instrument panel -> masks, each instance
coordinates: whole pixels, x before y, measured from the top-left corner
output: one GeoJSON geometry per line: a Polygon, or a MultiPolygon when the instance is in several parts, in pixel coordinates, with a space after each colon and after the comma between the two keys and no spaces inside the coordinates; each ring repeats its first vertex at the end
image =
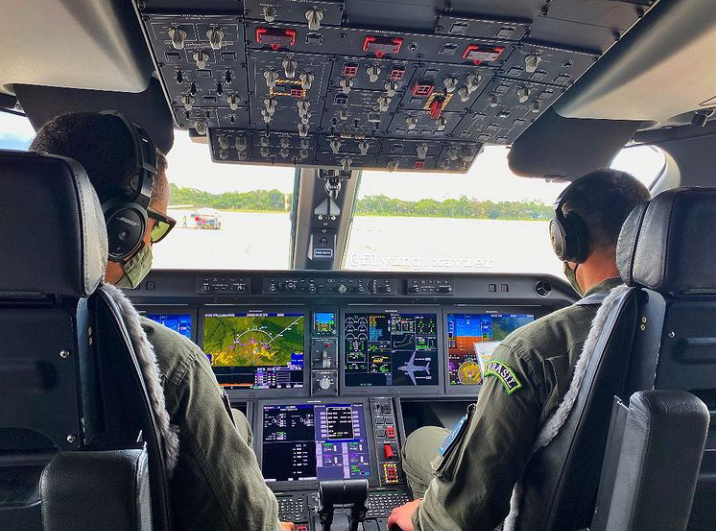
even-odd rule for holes
{"type": "MultiPolygon", "coordinates": [[[[437,274],[291,271],[276,272],[240,271],[152,271],[139,288],[128,293],[142,315],[177,331],[201,347],[232,404],[245,411],[254,432],[254,451],[268,486],[277,496],[280,520],[294,522],[300,531],[320,530],[318,489],[320,481],[363,479],[368,481],[368,514],[362,528],[372,531],[386,531],[390,510],[411,500],[402,465],[402,448],[408,434],[427,422],[449,428],[465,413],[465,408],[477,398],[483,365],[507,334],[575,301],[568,285],[557,278],[528,275],[437,274]]],[[[347,517],[338,509],[334,523],[339,528],[347,517]]]]}
{"type": "Polygon", "coordinates": [[[532,0],[516,3],[417,0],[409,3],[360,0],[246,0],[242,1],[214,0],[198,4],[183,1],[147,0],[135,2],[175,123],[209,142],[212,160],[219,163],[260,164],[349,169],[466,172],[485,144],[510,145],[586,72],[627,30],[640,21],[655,2],[604,0],[548,2],[532,0]]]}

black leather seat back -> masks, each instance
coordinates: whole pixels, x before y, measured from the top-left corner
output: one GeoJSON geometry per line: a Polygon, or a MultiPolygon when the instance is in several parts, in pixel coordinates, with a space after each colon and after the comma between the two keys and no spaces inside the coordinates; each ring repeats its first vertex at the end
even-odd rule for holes
{"type": "Polygon", "coordinates": [[[682,188],[664,192],[652,200],[649,205],[632,213],[623,230],[618,253],[619,267],[625,281],[651,294],[643,310],[654,317],[646,322],[649,348],[636,348],[633,356],[635,365],[653,366],[651,381],[642,381],[642,388],[650,388],[688,391],[703,400],[711,412],[712,419],[693,506],[689,531],[703,531],[716,529],[716,425],[714,417],[716,413],[716,188],[682,188]]]}
{"type": "MultiPolygon", "coordinates": [[[[0,152],[0,529],[42,530],[39,480],[45,466],[64,452],[96,452],[147,448],[154,507],[153,518],[156,529],[165,529],[168,525],[164,462],[160,439],[141,374],[119,310],[100,285],[104,278],[107,254],[105,225],[99,201],[83,169],[74,160],[22,152],[0,152]]],[[[76,511],[103,510],[76,502],[76,511]]],[[[117,493],[126,491],[127,485],[114,484],[117,493]]],[[[94,486],[113,491],[111,482],[94,486]]],[[[90,468],[88,459],[80,461],[90,468]]],[[[48,485],[61,484],[49,480],[48,485]]]]}
{"type": "Polygon", "coordinates": [[[571,413],[562,429],[549,445],[535,454],[529,464],[523,480],[524,490],[521,512],[517,528],[533,530],[561,530],[565,531],[586,528],[591,520],[594,508],[610,419],[613,396],[622,396],[627,376],[625,368],[634,338],[639,304],[637,290],[629,290],[622,295],[605,326],[587,370],[585,378],[571,413]]]}

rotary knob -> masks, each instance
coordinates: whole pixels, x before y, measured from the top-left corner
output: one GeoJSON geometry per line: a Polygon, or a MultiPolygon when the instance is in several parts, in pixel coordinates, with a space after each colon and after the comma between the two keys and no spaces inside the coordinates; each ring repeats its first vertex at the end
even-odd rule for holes
{"type": "Polygon", "coordinates": [[[268,147],[270,144],[270,140],[268,136],[261,136],[260,141],[260,146],[263,147],[268,147]]]}
{"type": "Polygon", "coordinates": [[[540,56],[535,54],[530,54],[525,57],[525,72],[530,73],[534,73],[537,69],[542,60],[540,56]]]}
{"type": "Polygon", "coordinates": [[[229,151],[225,149],[220,149],[219,152],[219,158],[222,160],[227,160],[229,156],[229,151]]]}
{"type": "Polygon", "coordinates": [[[459,156],[458,153],[457,149],[453,148],[450,148],[447,153],[447,156],[449,160],[453,161],[457,160],[459,156]]]}
{"type": "Polygon", "coordinates": [[[443,116],[442,116],[436,120],[435,119],[435,123],[437,131],[444,131],[446,127],[447,123],[447,119],[443,116]]]}
{"type": "Polygon", "coordinates": [[[242,136],[240,136],[235,139],[235,147],[238,152],[241,152],[246,151],[248,145],[247,142],[246,137],[242,136]]]}
{"type": "Polygon", "coordinates": [[[300,159],[303,160],[307,159],[309,155],[309,153],[307,149],[301,149],[299,153],[300,159]]]}
{"type": "Polygon", "coordinates": [[[184,107],[186,111],[191,111],[193,108],[194,103],[196,102],[196,98],[192,95],[190,94],[186,94],[182,96],[181,100],[184,107]]]}
{"type": "Polygon", "coordinates": [[[345,294],[348,290],[348,289],[344,284],[340,284],[338,287],[338,292],[342,294],[345,294]]]}
{"type": "Polygon", "coordinates": [[[426,144],[419,144],[416,149],[417,153],[417,157],[420,159],[425,159],[427,155],[428,149],[428,145],[426,144]]]}
{"type": "Polygon", "coordinates": [[[397,170],[399,165],[398,161],[393,160],[388,163],[387,168],[389,172],[393,172],[397,170]]]}
{"type": "Polygon", "coordinates": [[[223,44],[223,40],[225,35],[223,30],[219,28],[211,28],[205,33],[209,41],[210,45],[213,50],[220,50],[223,44]]]}
{"type": "Polygon", "coordinates": [[[309,73],[302,73],[299,77],[301,83],[301,87],[305,90],[307,90],[311,89],[312,83],[314,81],[315,77],[313,74],[309,73]]]}
{"type": "Polygon", "coordinates": [[[219,136],[217,140],[217,141],[219,145],[222,150],[225,150],[229,148],[229,143],[228,139],[224,136],[219,136]]]}
{"type": "Polygon", "coordinates": [[[310,102],[309,102],[305,100],[298,100],[296,104],[298,110],[299,116],[303,116],[307,114],[309,111],[310,106],[310,102]]]}
{"type": "Polygon", "coordinates": [[[265,109],[269,115],[273,115],[275,113],[277,105],[277,101],[276,98],[271,97],[264,99],[264,101],[265,109]]]}
{"type": "Polygon", "coordinates": [[[277,15],[277,12],[275,8],[271,6],[264,6],[262,10],[262,14],[266,22],[270,23],[274,22],[277,15]]]}
{"type": "Polygon", "coordinates": [[[378,108],[380,112],[388,112],[391,101],[391,98],[385,95],[380,95],[377,101],[378,105],[378,108]]]}
{"type": "Polygon", "coordinates": [[[261,111],[261,115],[263,119],[265,124],[270,124],[270,123],[272,119],[272,115],[266,110],[268,109],[262,109],[261,111]]]}
{"type": "Polygon", "coordinates": [[[470,98],[470,93],[467,87],[463,85],[463,87],[458,88],[457,93],[460,99],[463,103],[467,102],[470,98]]]}
{"type": "Polygon", "coordinates": [[[320,9],[313,8],[306,11],[305,16],[308,22],[308,26],[310,31],[318,31],[320,28],[320,24],[324,17],[324,13],[320,9]]]}
{"type": "Polygon", "coordinates": [[[517,89],[517,93],[518,101],[521,103],[526,103],[529,99],[531,93],[530,89],[526,86],[523,86],[517,89]]]}
{"type": "Polygon", "coordinates": [[[349,94],[354,83],[352,78],[342,77],[339,81],[339,85],[341,88],[343,93],[347,95],[348,94],[349,94]]]}
{"type": "Polygon", "coordinates": [[[416,128],[418,121],[417,117],[413,116],[407,116],[405,120],[409,130],[412,130],[416,128]]]}
{"type": "Polygon", "coordinates": [[[268,88],[274,88],[278,80],[278,73],[272,70],[265,70],[264,75],[266,82],[268,88]]]}
{"type": "Polygon", "coordinates": [[[381,70],[380,66],[373,64],[374,65],[370,65],[367,69],[367,73],[369,77],[369,82],[374,83],[378,81],[381,70]]]}
{"type": "Polygon", "coordinates": [[[288,148],[290,145],[290,140],[289,138],[284,136],[280,138],[280,146],[283,148],[288,148]]]}
{"type": "Polygon", "coordinates": [[[448,93],[452,93],[456,88],[458,83],[458,79],[456,77],[452,76],[447,76],[443,81],[443,83],[448,93]]]}
{"type": "Polygon", "coordinates": [[[482,76],[478,73],[470,74],[466,77],[466,88],[470,94],[475,91],[478,87],[482,80],[482,76]]]}
{"type": "Polygon", "coordinates": [[[366,141],[361,141],[358,145],[359,150],[362,156],[363,155],[367,155],[370,147],[370,144],[366,141]]]}
{"type": "Polygon", "coordinates": [[[204,69],[209,59],[209,55],[203,51],[195,51],[193,54],[193,58],[195,62],[198,69],[204,69]]]}
{"type": "Polygon", "coordinates": [[[237,110],[240,102],[240,98],[238,94],[231,94],[227,97],[227,101],[229,106],[231,110],[237,110]]]}
{"type": "Polygon", "coordinates": [[[288,158],[290,153],[288,148],[281,148],[279,152],[280,157],[283,158],[288,158]]]}
{"type": "Polygon", "coordinates": [[[202,136],[206,135],[207,131],[207,126],[206,122],[197,120],[199,121],[194,121],[194,127],[198,134],[202,136]]]}
{"type": "Polygon", "coordinates": [[[343,170],[346,171],[350,170],[351,165],[352,163],[352,159],[347,157],[342,159],[341,159],[340,163],[343,170]]]}
{"type": "Polygon", "coordinates": [[[260,149],[260,153],[262,157],[266,158],[270,156],[270,151],[268,147],[261,147],[260,149]]]}
{"type": "Polygon", "coordinates": [[[327,376],[322,376],[318,382],[320,389],[324,390],[328,390],[330,389],[332,384],[331,379],[327,376]]]}
{"type": "Polygon", "coordinates": [[[492,93],[489,98],[489,106],[492,107],[496,107],[499,103],[499,98],[497,94],[493,93],[492,93]]]}
{"type": "Polygon", "coordinates": [[[180,28],[172,27],[168,31],[172,43],[173,49],[180,50],[184,49],[185,44],[185,40],[187,36],[186,31],[180,28]]]}
{"type": "Polygon", "coordinates": [[[300,123],[302,124],[298,124],[297,128],[299,136],[303,138],[307,137],[309,132],[309,126],[306,124],[300,123]]]}
{"type": "Polygon", "coordinates": [[[397,81],[387,81],[384,86],[385,89],[388,97],[393,97],[396,93],[400,86],[397,81]]]}
{"type": "Polygon", "coordinates": [[[330,141],[330,147],[333,153],[333,154],[337,154],[341,151],[340,150],[342,144],[340,140],[336,139],[330,141]]]}
{"type": "Polygon", "coordinates": [[[288,57],[282,61],[282,65],[286,78],[291,79],[295,78],[297,67],[298,69],[298,64],[296,60],[291,57],[288,57]]]}

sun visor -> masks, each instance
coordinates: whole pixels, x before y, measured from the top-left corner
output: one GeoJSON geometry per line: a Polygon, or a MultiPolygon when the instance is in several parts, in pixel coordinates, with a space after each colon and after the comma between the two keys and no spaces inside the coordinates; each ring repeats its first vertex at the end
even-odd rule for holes
{"type": "Polygon", "coordinates": [[[592,171],[609,165],[614,157],[633,136],[642,122],[632,121],[577,119],[563,118],[550,108],[541,118],[514,142],[508,157],[510,169],[516,174],[531,177],[551,177],[569,180],[573,180],[592,171]]]}
{"type": "Polygon", "coordinates": [[[15,84],[14,89],[19,101],[35,130],[54,117],[67,112],[97,112],[111,109],[120,111],[130,120],[145,128],[158,148],[166,154],[171,148],[174,141],[173,121],[159,82],[153,77],[147,89],[139,93],[117,92],[15,84]]]}

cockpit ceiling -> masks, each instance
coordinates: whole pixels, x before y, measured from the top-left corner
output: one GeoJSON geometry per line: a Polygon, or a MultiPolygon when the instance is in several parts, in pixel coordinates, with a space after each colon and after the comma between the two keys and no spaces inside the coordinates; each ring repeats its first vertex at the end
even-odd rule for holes
{"type": "Polygon", "coordinates": [[[208,138],[214,162],[339,168],[466,172],[485,144],[511,144],[551,106],[631,28],[647,18],[652,2],[639,0],[530,0],[511,2],[492,0],[441,2],[430,0],[395,1],[343,0],[261,0],[192,2],[185,0],[148,0],[140,3],[141,21],[177,125],[208,138]]]}

